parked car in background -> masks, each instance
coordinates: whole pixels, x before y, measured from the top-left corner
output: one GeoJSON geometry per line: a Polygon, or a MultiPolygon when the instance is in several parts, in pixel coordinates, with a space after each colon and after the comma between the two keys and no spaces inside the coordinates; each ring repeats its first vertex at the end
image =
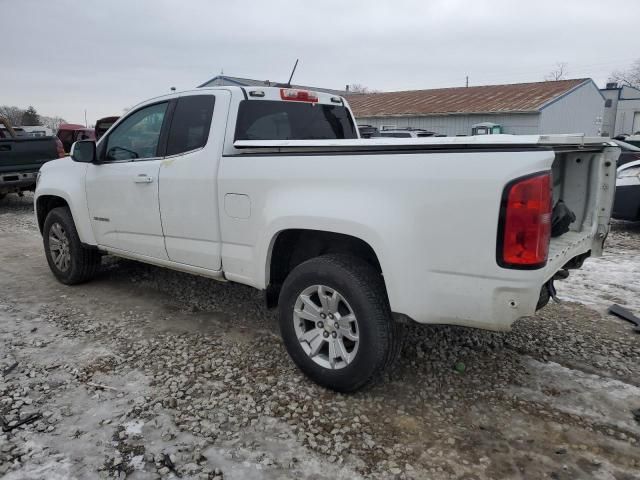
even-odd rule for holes
{"type": "Polygon", "coordinates": [[[288,88],[221,86],[159,96],[133,107],[98,141],[75,142],[70,157],[43,166],[35,196],[36,214],[47,262],[54,276],[65,285],[88,281],[97,272],[103,252],[215,279],[242,283],[264,291],[267,306],[278,307],[282,341],[297,366],[318,384],[343,392],[355,391],[377,379],[400,351],[402,323],[412,320],[426,324],[449,324],[503,331],[519,318],[530,316],[548,300],[554,277],[561,269],[578,268],[589,255],[600,256],[608,230],[619,148],[604,139],[562,135],[528,136],[497,135],[462,138],[358,138],[355,121],[346,100],[333,94],[288,88]],[[575,213],[561,230],[552,225],[554,205],[575,213]]]}
{"type": "Polygon", "coordinates": [[[618,160],[617,165],[619,167],[626,164],[640,159],[640,146],[636,146],[627,142],[619,140],[614,139],[613,141],[621,148],[621,154],[618,160]]]}
{"type": "Polygon", "coordinates": [[[105,117],[98,120],[96,122],[94,130],[95,132],[95,140],[98,141],[119,118],[118,116],[111,116],[109,117],[105,117]]]}
{"type": "Polygon", "coordinates": [[[15,127],[13,128],[20,128],[29,135],[34,137],[49,136],[53,136],[53,131],[49,128],[45,126],[40,125],[36,126],[25,126],[15,127]]]}
{"type": "Polygon", "coordinates": [[[615,198],[612,215],[613,218],[632,221],[640,221],[640,159],[625,164],[617,168],[615,198]]]}
{"type": "Polygon", "coordinates": [[[405,128],[384,129],[379,132],[379,137],[404,138],[417,138],[430,137],[437,136],[436,132],[434,132],[422,129],[410,128],[409,127],[405,128]]]}
{"type": "Polygon", "coordinates": [[[625,142],[635,146],[640,147],[640,133],[636,133],[633,135],[627,136],[624,140],[625,142]]]}
{"type": "Polygon", "coordinates": [[[622,141],[628,144],[638,147],[640,147],[640,132],[634,132],[636,133],[630,135],[628,134],[622,134],[614,137],[614,140],[622,141]]]}
{"type": "Polygon", "coordinates": [[[6,119],[0,118],[0,123],[4,128],[0,130],[0,199],[5,197],[9,193],[21,193],[25,191],[35,189],[38,171],[43,164],[49,161],[65,155],[62,145],[57,138],[52,136],[44,137],[32,137],[25,132],[21,135],[16,134],[15,130],[6,119]]]}
{"type": "Polygon", "coordinates": [[[71,147],[74,142],[82,140],[95,140],[95,131],[82,125],[76,124],[62,124],[58,126],[57,136],[63,144],[64,152],[70,152],[71,147]]]}
{"type": "Polygon", "coordinates": [[[358,129],[360,137],[361,138],[367,138],[378,137],[380,136],[378,128],[370,125],[358,125],[358,129]]]}
{"type": "Polygon", "coordinates": [[[478,135],[482,135],[503,134],[504,132],[502,125],[491,122],[483,122],[472,125],[472,130],[471,135],[474,136],[478,135]]]}
{"type": "Polygon", "coordinates": [[[13,133],[12,135],[4,124],[0,123],[0,138],[7,138],[26,137],[31,136],[21,127],[12,127],[13,133]]]}

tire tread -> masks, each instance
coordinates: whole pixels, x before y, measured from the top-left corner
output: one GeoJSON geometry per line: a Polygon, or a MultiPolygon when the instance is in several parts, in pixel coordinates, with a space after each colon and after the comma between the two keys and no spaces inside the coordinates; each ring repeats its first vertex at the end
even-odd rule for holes
{"type": "Polygon", "coordinates": [[[393,320],[386,291],[381,274],[372,266],[358,257],[345,254],[327,254],[306,261],[296,267],[286,279],[281,292],[281,307],[285,305],[282,296],[287,291],[287,287],[296,279],[296,272],[309,269],[318,271],[327,268],[340,272],[346,282],[352,285],[363,295],[374,313],[369,320],[375,322],[377,327],[373,329],[377,334],[377,339],[368,347],[375,349],[373,367],[369,370],[369,374],[347,385],[324,385],[330,388],[346,393],[362,389],[371,385],[381,378],[384,370],[391,366],[399,354],[401,347],[401,325],[393,320]]]}
{"type": "Polygon", "coordinates": [[[64,225],[65,229],[70,237],[73,258],[72,259],[72,268],[68,275],[61,275],[57,273],[51,263],[48,250],[45,243],[45,252],[51,269],[56,277],[63,283],[72,285],[86,282],[96,275],[101,263],[101,256],[99,252],[83,246],[78,235],[72,215],[68,207],[58,207],[51,210],[47,215],[43,232],[43,237],[47,234],[49,225],[53,222],[56,216],[64,225]]]}

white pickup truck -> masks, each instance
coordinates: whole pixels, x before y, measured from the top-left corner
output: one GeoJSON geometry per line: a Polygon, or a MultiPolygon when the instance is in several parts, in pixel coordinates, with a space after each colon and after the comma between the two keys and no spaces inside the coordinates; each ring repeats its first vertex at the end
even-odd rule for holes
{"type": "Polygon", "coordinates": [[[216,87],[166,95],[141,103],[116,122],[98,142],[76,142],[69,157],[42,166],[35,195],[35,208],[49,266],[61,283],[75,284],[92,278],[103,254],[111,254],[220,280],[246,284],[266,292],[267,307],[279,306],[281,334],[289,354],[302,371],[319,384],[342,392],[355,391],[376,379],[399,350],[401,325],[409,320],[425,324],[449,324],[503,331],[547,302],[552,280],[559,270],[579,267],[588,255],[599,255],[608,230],[619,148],[601,138],[497,135],[474,137],[398,139],[359,139],[352,113],[343,98],[311,91],[274,88],[216,87]],[[551,236],[552,210],[561,200],[576,216],[564,233],[551,236]]]}

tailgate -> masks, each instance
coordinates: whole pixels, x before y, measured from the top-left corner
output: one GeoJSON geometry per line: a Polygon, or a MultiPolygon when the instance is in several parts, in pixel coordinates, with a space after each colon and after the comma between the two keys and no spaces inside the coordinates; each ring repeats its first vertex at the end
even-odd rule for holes
{"type": "Polygon", "coordinates": [[[37,171],[42,164],[50,160],[58,158],[56,143],[53,137],[39,137],[34,138],[26,138],[0,139],[0,173],[6,173],[28,171],[37,171]]]}

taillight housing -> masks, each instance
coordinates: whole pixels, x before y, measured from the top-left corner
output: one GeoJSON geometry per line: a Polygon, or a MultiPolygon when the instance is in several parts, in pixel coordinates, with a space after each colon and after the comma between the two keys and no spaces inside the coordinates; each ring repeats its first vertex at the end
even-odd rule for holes
{"type": "Polygon", "coordinates": [[[552,181],[550,171],[531,175],[514,180],[505,187],[502,198],[497,241],[497,261],[500,266],[505,268],[526,269],[535,269],[543,267],[547,261],[550,240],[552,208],[552,181]]]}
{"type": "Polygon", "coordinates": [[[286,88],[282,88],[280,91],[280,96],[282,100],[295,101],[307,102],[311,103],[315,103],[319,101],[318,95],[315,92],[304,90],[286,88]]]}

